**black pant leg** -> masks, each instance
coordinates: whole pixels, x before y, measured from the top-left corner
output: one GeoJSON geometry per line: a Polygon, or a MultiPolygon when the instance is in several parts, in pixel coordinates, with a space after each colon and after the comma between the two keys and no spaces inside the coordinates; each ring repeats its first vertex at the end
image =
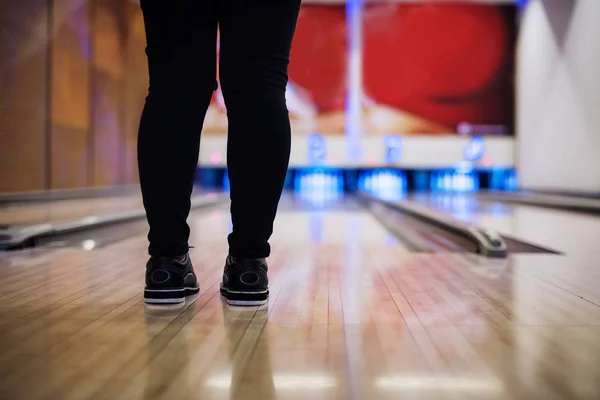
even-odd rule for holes
{"type": "Polygon", "coordinates": [[[220,80],[227,109],[229,126],[227,155],[228,171],[231,189],[231,210],[233,230],[229,237],[230,255],[242,258],[257,258],[270,256],[270,247],[268,242],[273,230],[273,224],[284,183],[290,156],[290,122],[285,98],[290,50],[300,7],[300,0],[223,0],[219,18],[221,43],[220,52],[220,80]]]}
{"type": "Polygon", "coordinates": [[[215,84],[216,69],[217,6],[214,0],[141,0],[147,39],[147,52],[150,81],[149,91],[141,117],[138,139],[138,165],[144,205],[149,225],[149,254],[157,256],[177,256],[188,252],[189,227],[186,222],[190,209],[190,200],[197,164],[201,129],[215,84]]]}

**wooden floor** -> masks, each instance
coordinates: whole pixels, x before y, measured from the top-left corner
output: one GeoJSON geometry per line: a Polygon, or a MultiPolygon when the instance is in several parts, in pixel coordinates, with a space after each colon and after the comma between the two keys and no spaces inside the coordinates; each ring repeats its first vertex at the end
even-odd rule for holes
{"type": "MultiPolygon", "coordinates": [[[[140,191],[126,194],[102,197],[46,201],[17,203],[0,206],[0,226],[20,226],[47,223],[57,223],[68,222],[93,215],[104,215],[113,213],[140,210],[143,206],[142,199],[140,191]]],[[[194,190],[195,195],[200,195],[205,194],[200,190],[194,190]]]]}
{"type": "Polygon", "coordinates": [[[12,400],[59,399],[176,399],[312,399],[600,399],[600,259],[582,256],[520,255],[505,261],[491,261],[464,254],[420,254],[408,252],[369,215],[358,211],[316,212],[285,210],[278,217],[270,261],[271,298],[267,308],[236,309],[224,306],[218,292],[229,226],[226,207],[192,215],[192,255],[203,288],[199,297],[178,308],[150,308],[141,303],[147,243],[143,234],[90,252],[78,249],[40,249],[0,255],[0,398],[12,400]]]}
{"type": "Polygon", "coordinates": [[[92,215],[134,210],[142,207],[142,199],[140,194],[115,196],[99,198],[48,201],[46,202],[37,202],[14,204],[0,207],[0,225],[26,225],[44,223],[56,223],[63,222],[92,215]]]}

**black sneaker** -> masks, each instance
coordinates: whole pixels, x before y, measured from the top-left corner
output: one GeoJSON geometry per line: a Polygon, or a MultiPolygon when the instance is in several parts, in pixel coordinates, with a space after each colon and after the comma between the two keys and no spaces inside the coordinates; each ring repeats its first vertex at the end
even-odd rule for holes
{"type": "Polygon", "coordinates": [[[227,299],[227,303],[231,305],[242,306],[258,306],[266,304],[269,296],[268,283],[268,267],[265,259],[237,259],[231,256],[227,256],[223,277],[220,290],[223,296],[227,299]]]}
{"type": "Polygon", "coordinates": [[[144,299],[146,303],[159,304],[166,304],[181,303],[185,301],[185,297],[199,293],[199,285],[188,253],[182,261],[171,257],[151,257],[148,262],[146,268],[146,286],[144,292],[144,299]]]}

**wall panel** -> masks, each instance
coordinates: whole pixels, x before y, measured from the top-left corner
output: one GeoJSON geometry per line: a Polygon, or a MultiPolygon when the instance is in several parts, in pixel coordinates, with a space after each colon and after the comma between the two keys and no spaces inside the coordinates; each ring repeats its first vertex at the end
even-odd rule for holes
{"type": "Polygon", "coordinates": [[[138,6],[129,4],[128,17],[128,24],[129,30],[127,48],[126,71],[125,70],[126,86],[126,101],[125,105],[126,115],[125,123],[124,164],[123,173],[126,182],[136,182],[140,179],[138,178],[137,159],[137,135],[140,117],[148,90],[148,76],[147,61],[145,53],[146,41],[142,14],[138,6]]]}
{"type": "Polygon", "coordinates": [[[52,43],[52,85],[51,122],[50,126],[51,136],[51,189],[60,189],[85,187],[87,183],[90,133],[89,127],[90,119],[90,85],[89,64],[92,51],[90,40],[90,10],[86,0],[62,0],[54,2],[54,39],[52,43]]]}
{"type": "Polygon", "coordinates": [[[93,1],[94,9],[94,49],[93,60],[91,64],[93,77],[93,113],[92,128],[94,139],[93,168],[94,168],[93,186],[106,186],[124,183],[123,174],[125,134],[124,130],[125,112],[124,106],[125,96],[125,62],[127,38],[127,27],[125,23],[125,14],[126,4],[119,0],[93,1]]]}
{"type": "Polygon", "coordinates": [[[517,108],[517,119],[519,154],[518,159],[521,183],[524,188],[540,190],[600,193],[600,130],[600,47],[597,42],[600,35],[600,2],[596,0],[565,1],[561,0],[530,0],[523,13],[518,53],[517,108]]]}
{"type": "Polygon", "coordinates": [[[106,186],[138,182],[136,148],[139,119],[148,87],[144,26],[139,4],[117,0],[0,0],[0,193],[106,186]]]}
{"type": "Polygon", "coordinates": [[[0,1],[0,192],[38,191],[45,189],[47,182],[46,153],[47,87],[48,74],[47,65],[47,54],[49,18],[46,0],[29,0],[25,2],[7,1],[0,1]]]}

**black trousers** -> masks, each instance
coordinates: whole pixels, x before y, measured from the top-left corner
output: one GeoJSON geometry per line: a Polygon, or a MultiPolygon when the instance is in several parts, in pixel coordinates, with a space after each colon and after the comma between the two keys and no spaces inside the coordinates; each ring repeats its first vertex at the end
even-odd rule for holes
{"type": "Polygon", "coordinates": [[[231,255],[242,258],[257,258],[270,256],[269,241],[288,166],[290,151],[290,123],[285,98],[290,50],[300,7],[300,0],[141,0],[146,32],[150,85],[140,123],[138,139],[138,163],[144,205],[149,225],[149,254],[156,256],[178,256],[188,252],[189,227],[186,222],[190,209],[190,199],[198,160],[201,129],[212,94],[216,87],[216,56],[217,28],[220,35],[219,77],[228,115],[227,167],[230,181],[231,211],[233,230],[228,239],[231,255]]]}

